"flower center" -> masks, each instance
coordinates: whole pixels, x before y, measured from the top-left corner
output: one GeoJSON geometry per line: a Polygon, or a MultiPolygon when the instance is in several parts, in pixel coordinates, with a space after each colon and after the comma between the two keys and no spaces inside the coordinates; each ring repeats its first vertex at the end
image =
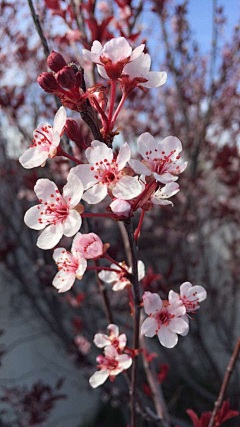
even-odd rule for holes
{"type": "Polygon", "coordinates": [[[199,303],[199,299],[197,297],[197,292],[196,292],[188,298],[184,295],[181,299],[186,309],[186,312],[194,312],[198,309],[200,308],[199,303]]]}
{"type": "Polygon", "coordinates": [[[104,161],[96,162],[95,167],[92,167],[92,170],[95,170],[97,174],[95,175],[95,179],[100,183],[107,185],[111,185],[113,182],[118,180],[122,177],[123,173],[123,172],[118,170],[118,164],[115,163],[115,159],[113,159],[111,164],[109,163],[107,159],[102,160],[104,161]]]}
{"type": "MultiPolygon", "coordinates": [[[[166,156],[164,151],[162,151],[162,157],[157,157],[158,153],[158,149],[155,149],[155,153],[151,151],[145,153],[149,167],[153,173],[157,173],[159,175],[162,173],[166,172],[169,168],[170,165],[174,163],[174,160],[171,159],[171,156],[177,151],[175,150],[171,151],[169,155],[167,156],[166,156]]],[[[180,156],[177,156],[176,159],[180,159],[180,156]]],[[[179,169],[179,166],[177,166],[176,169],[179,169]]]]}
{"type": "MultiPolygon", "coordinates": [[[[67,218],[69,214],[69,206],[63,199],[60,195],[56,196],[52,194],[51,193],[51,197],[53,198],[53,203],[45,202],[41,199],[39,200],[45,207],[44,211],[43,209],[42,211],[40,206],[38,206],[38,209],[41,210],[38,220],[39,223],[49,225],[47,224],[51,224],[55,225],[58,223],[63,223],[67,218]]],[[[55,193],[59,193],[58,189],[55,193]]]]}
{"type": "Polygon", "coordinates": [[[73,256],[67,251],[62,251],[63,255],[66,254],[65,257],[60,258],[60,261],[56,263],[59,271],[62,270],[67,272],[71,272],[75,273],[78,268],[78,263],[77,259],[73,256]]]}
{"type": "Polygon", "coordinates": [[[118,361],[115,359],[114,358],[112,359],[108,357],[105,357],[100,355],[100,356],[97,357],[97,361],[99,362],[99,365],[97,365],[98,368],[103,369],[115,370],[118,366],[118,361]]]}
{"type": "Polygon", "coordinates": [[[176,316],[170,314],[167,310],[163,310],[161,311],[155,315],[155,317],[157,321],[159,326],[164,325],[164,326],[168,326],[169,323],[173,317],[175,317],[176,316]]]}

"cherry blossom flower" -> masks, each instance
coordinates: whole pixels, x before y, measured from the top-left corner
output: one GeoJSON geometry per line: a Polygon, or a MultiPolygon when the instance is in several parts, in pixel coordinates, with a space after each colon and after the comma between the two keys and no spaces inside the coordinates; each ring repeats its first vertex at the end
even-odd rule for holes
{"type": "Polygon", "coordinates": [[[159,189],[152,195],[151,200],[152,203],[161,206],[172,205],[173,207],[173,203],[167,199],[175,195],[180,189],[179,190],[179,185],[175,182],[169,182],[171,183],[167,183],[166,185],[159,189]]]}
{"type": "Polygon", "coordinates": [[[121,353],[124,349],[126,345],[127,339],[126,334],[123,334],[119,335],[119,329],[117,325],[113,324],[109,324],[107,328],[109,331],[110,329],[110,333],[111,334],[107,335],[100,333],[95,334],[94,339],[94,344],[99,348],[103,348],[107,346],[111,345],[116,348],[116,350],[120,352],[121,353]]]}
{"type": "MultiPolygon", "coordinates": [[[[176,301],[181,301],[185,307],[187,313],[195,313],[200,307],[199,303],[203,301],[207,298],[207,293],[204,287],[198,285],[194,286],[189,282],[184,282],[180,287],[180,294],[173,291],[169,291],[169,302],[174,304],[176,301]]],[[[182,317],[186,322],[188,324],[188,328],[180,335],[186,336],[189,331],[189,317],[187,314],[182,317]]]]}
{"type": "Polygon", "coordinates": [[[100,257],[101,257],[104,252],[104,246],[99,236],[94,233],[90,233],[86,234],[77,233],[74,240],[75,248],[77,252],[81,254],[81,256],[85,258],[86,259],[96,259],[100,257]]]}
{"type": "Polygon", "coordinates": [[[79,350],[83,355],[87,355],[89,353],[91,345],[89,341],[83,336],[81,335],[77,335],[74,340],[76,345],[77,345],[79,350]]]}
{"type": "Polygon", "coordinates": [[[86,191],[83,196],[83,200],[84,200],[91,204],[96,204],[103,200],[107,195],[109,193],[120,199],[129,200],[141,193],[141,186],[138,180],[138,177],[135,177],[124,175],[123,169],[130,158],[131,152],[127,142],[122,146],[116,159],[114,159],[112,149],[107,147],[107,145],[99,141],[96,140],[91,143],[91,147],[88,147],[85,152],[89,164],[79,165],[71,169],[70,174],[74,174],[81,180],[86,191]]]}
{"type": "Polygon", "coordinates": [[[139,46],[133,50],[127,41],[124,37],[118,37],[110,40],[103,46],[99,41],[95,40],[92,46],[91,51],[83,49],[83,55],[85,59],[97,64],[99,74],[104,78],[108,79],[117,80],[120,76],[124,67],[127,63],[136,59],[141,55],[145,45],[143,44],[139,46]]]}
{"type": "Polygon", "coordinates": [[[50,249],[57,245],[63,235],[70,237],[76,234],[80,228],[82,223],[82,220],[80,215],[75,208],[80,201],[83,193],[83,186],[81,182],[76,176],[73,175],[69,177],[67,184],[63,187],[63,195],[61,195],[55,183],[47,179],[39,179],[35,185],[34,190],[39,200],[40,204],[32,207],[27,211],[24,217],[24,220],[27,226],[38,231],[47,228],[42,232],[37,241],[37,246],[42,249],[50,249]]]}
{"type": "Polygon", "coordinates": [[[132,359],[129,355],[125,354],[118,354],[117,350],[113,346],[109,345],[104,350],[105,356],[99,355],[96,359],[98,363],[97,367],[101,370],[95,372],[90,378],[89,382],[92,387],[95,388],[101,385],[106,381],[108,377],[112,380],[114,380],[115,376],[119,374],[130,367],[132,363],[132,359]]]}
{"type": "Polygon", "coordinates": [[[141,134],[138,140],[138,148],[143,159],[142,161],[134,160],[129,160],[128,162],[131,167],[137,174],[141,174],[145,176],[152,176],[159,182],[165,184],[178,179],[178,175],[186,169],[187,163],[180,160],[180,153],[182,150],[182,144],[178,138],[171,136],[167,137],[162,141],[157,143],[153,136],[147,132],[142,134],[141,134]]]}
{"type": "MultiPolygon", "coordinates": [[[[112,290],[115,291],[119,291],[123,290],[126,286],[130,286],[131,284],[130,280],[126,277],[126,273],[113,263],[110,267],[115,270],[119,270],[119,273],[111,271],[102,270],[99,274],[99,278],[104,282],[108,283],[108,284],[112,283],[114,284],[112,290]]],[[[145,275],[145,266],[143,262],[139,260],[138,263],[138,277],[139,281],[143,279],[145,275]]],[[[123,267],[130,273],[132,272],[132,268],[127,266],[124,262],[118,264],[123,267]]]]}
{"type": "Polygon", "coordinates": [[[151,58],[149,54],[140,53],[142,54],[138,58],[124,66],[123,72],[120,80],[122,84],[126,89],[131,85],[131,89],[137,86],[145,87],[146,88],[150,88],[159,87],[165,83],[167,79],[167,72],[158,72],[150,71],[151,62],[151,58]]]}
{"type": "Polygon", "coordinates": [[[115,199],[109,206],[114,214],[120,217],[123,217],[121,216],[128,218],[130,214],[131,208],[131,204],[125,200],[121,199],[115,199]]]}
{"type": "Polygon", "coordinates": [[[82,280],[81,279],[85,271],[87,266],[87,262],[85,258],[76,250],[76,236],[72,243],[71,253],[64,248],[58,248],[54,250],[53,257],[56,263],[59,270],[55,277],[53,281],[53,285],[60,293],[68,291],[73,285],[76,279],[82,280]]]}
{"type": "Polygon", "coordinates": [[[45,164],[46,160],[55,156],[57,152],[57,148],[60,142],[60,137],[66,122],[67,115],[64,107],[60,107],[55,116],[53,126],[52,128],[48,122],[40,123],[35,130],[33,134],[34,135],[33,144],[20,156],[19,161],[24,168],[29,169],[40,166],[45,164]]]}
{"type": "Polygon", "coordinates": [[[163,302],[158,294],[149,292],[145,292],[143,296],[144,308],[145,311],[148,316],[141,325],[141,334],[150,337],[157,335],[160,342],[164,347],[173,348],[178,342],[178,334],[182,334],[189,326],[182,316],[186,314],[186,309],[181,300],[171,303],[167,301],[163,302]]]}

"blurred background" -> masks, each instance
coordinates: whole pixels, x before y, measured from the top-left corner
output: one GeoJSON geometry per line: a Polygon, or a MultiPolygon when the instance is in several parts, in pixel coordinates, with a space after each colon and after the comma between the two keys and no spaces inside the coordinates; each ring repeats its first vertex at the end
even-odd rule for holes
{"type": "MultiPolygon", "coordinates": [[[[186,412],[190,407],[198,414],[212,410],[228,363],[239,335],[240,328],[239,283],[239,178],[240,174],[239,145],[239,2],[235,0],[222,1],[126,0],[103,1],[85,0],[36,0],[34,5],[50,48],[62,54],[67,62],[73,62],[84,67],[87,87],[102,81],[91,64],[84,64],[81,52],[83,47],[89,49],[95,39],[104,43],[114,36],[124,35],[135,47],[145,41],[146,51],[151,54],[153,71],[166,70],[169,78],[163,87],[145,93],[136,88],[128,99],[117,121],[123,132],[113,141],[116,148],[126,140],[135,152],[138,135],[147,131],[159,139],[175,134],[182,142],[184,156],[189,162],[188,167],[179,179],[180,191],[174,198],[174,207],[156,208],[146,214],[139,240],[139,258],[145,262],[147,274],[143,282],[143,288],[160,294],[165,299],[170,289],[177,290],[185,280],[206,287],[209,296],[191,323],[191,332],[173,349],[162,348],[157,339],[147,339],[148,353],[154,353],[152,363],[165,398],[173,426],[192,427],[192,423],[186,412]]],[[[67,294],[58,294],[51,284],[56,271],[51,251],[42,251],[36,247],[37,232],[26,227],[23,222],[24,212],[35,203],[34,184],[39,177],[47,177],[54,180],[60,187],[64,185],[71,163],[60,157],[55,157],[43,168],[24,170],[18,162],[19,155],[31,144],[33,131],[39,122],[45,120],[52,124],[57,107],[53,96],[44,92],[36,82],[38,75],[47,69],[45,56],[26,1],[1,0],[0,24],[1,41],[0,138],[0,276],[1,295],[0,302],[0,426],[117,427],[127,427],[129,397],[126,384],[120,375],[112,385],[109,381],[98,390],[91,390],[87,380],[95,369],[95,359],[99,352],[92,343],[93,335],[108,326],[95,275],[89,272],[67,294]]],[[[119,225],[111,220],[84,222],[82,230],[88,233],[88,227],[111,245],[110,254],[120,262],[125,258],[119,225]]],[[[109,285],[107,289],[114,314],[114,320],[127,335],[131,347],[131,319],[127,290],[115,294],[109,285]]],[[[232,409],[238,410],[240,401],[239,389],[240,365],[238,361],[227,390],[232,409]]],[[[152,397],[142,366],[137,386],[146,405],[153,409],[152,397]]],[[[68,110],[68,116],[76,119],[86,140],[89,144],[93,138],[78,113],[68,110]]],[[[240,426],[240,416],[225,422],[224,426],[236,427],[240,426]]],[[[71,148],[80,160],[83,152],[71,142],[71,148]]],[[[154,426],[149,420],[139,420],[139,427],[154,426]]],[[[63,246],[70,247],[71,239],[64,237],[61,242],[63,246]]],[[[103,202],[99,210],[104,211],[107,203],[103,202]]],[[[138,213],[134,221],[137,227],[138,213]]],[[[96,209],[89,205],[88,211],[96,209]]],[[[207,427],[201,424],[193,427],[207,427]]]]}

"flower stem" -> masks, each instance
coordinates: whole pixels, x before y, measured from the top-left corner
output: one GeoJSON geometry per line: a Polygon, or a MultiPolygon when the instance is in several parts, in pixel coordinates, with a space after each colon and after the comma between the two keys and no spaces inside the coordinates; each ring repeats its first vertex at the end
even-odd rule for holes
{"type": "Polygon", "coordinates": [[[112,80],[111,83],[111,94],[109,110],[108,119],[108,120],[111,127],[111,124],[113,112],[114,107],[115,99],[116,92],[117,82],[116,80],[112,80]]]}
{"type": "Polygon", "coordinates": [[[62,147],[58,146],[57,151],[57,156],[62,156],[67,158],[73,161],[78,164],[82,164],[84,163],[78,160],[78,159],[73,156],[69,155],[62,147]]]}
{"type": "MultiPolygon", "coordinates": [[[[105,253],[104,257],[114,264],[118,266],[118,267],[128,275],[129,275],[129,272],[123,267],[115,260],[112,258],[106,253],[105,253]]],[[[119,273],[119,270],[118,271],[119,273]]]]}
{"type": "Polygon", "coordinates": [[[118,115],[120,112],[122,108],[127,96],[126,95],[125,93],[124,93],[116,110],[112,120],[112,127],[113,127],[118,115]]]}
{"type": "MultiPolygon", "coordinates": [[[[140,313],[141,309],[140,302],[141,304],[138,276],[137,253],[137,249],[135,240],[134,235],[132,219],[131,218],[124,221],[125,228],[128,236],[131,258],[132,276],[133,274],[132,283],[132,287],[134,304],[133,323],[133,349],[138,351],[139,347],[139,340],[140,318],[140,313]]],[[[134,357],[133,360],[131,374],[131,427],[137,427],[136,411],[137,383],[136,385],[137,377],[138,361],[138,357],[134,357]]]]}
{"type": "Polygon", "coordinates": [[[138,237],[140,232],[143,221],[144,216],[145,212],[142,208],[141,213],[140,219],[138,225],[138,226],[134,234],[135,241],[137,242],[138,237]]]}
{"type": "Polygon", "coordinates": [[[119,270],[108,267],[94,266],[89,266],[88,265],[87,270],[94,270],[101,271],[103,270],[115,272],[119,273],[119,270]]]}
{"type": "Polygon", "coordinates": [[[111,213],[84,213],[80,215],[83,217],[82,218],[100,217],[109,218],[113,218],[113,214],[111,213]]]}
{"type": "Polygon", "coordinates": [[[96,98],[93,97],[92,100],[93,103],[100,116],[103,127],[106,133],[109,129],[109,122],[107,117],[105,113],[100,106],[96,98]]]}

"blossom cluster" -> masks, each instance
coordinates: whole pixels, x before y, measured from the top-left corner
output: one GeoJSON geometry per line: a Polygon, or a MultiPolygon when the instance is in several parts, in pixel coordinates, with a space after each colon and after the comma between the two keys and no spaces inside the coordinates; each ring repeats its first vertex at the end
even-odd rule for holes
{"type": "MultiPolygon", "coordinates": [[[[177,137],[169,136],[161,140],[155,140],[151,134],[146,132],[140,135],[137,142],[137,158],[132,158],[130,145],[126,141],[120,148],[117,154],[111,147],[115,122],[127,96],[137,87],[145,91],[149,88],[158,87],[166,82],[167,76],[165,72],[156,72],[150,71],[151,60],[149,54],[143,53],[144,44],[133,50],[124,36],[110,40],[103,47],[99,41],[94,41],[91,51],[83,50],[83,58],[96,64],[100,75],[111,87],[111,95],[107,113],[107,88],[102,85],[96,85],[83,92],[81,73],[67,64],[60,54],[53,52],[48,59],[48,65],[54,73],[43,73],[38,80],[43,89],[60,97],[63,105],[71,109],[81,111],[81,106],[87,99],[101,119],[103,140],[95,140],[87,147],[74,120],[68,119],[64,106],[58,110],[54,119],[53,126],[46,122],[40,123],[34,131],[33,143],[22,155],[19,160],[23,167],[29,169],[39,166],[44,166],[47,160],[59,155],[70,158],[76,162],[77,166],[71,168],[61,194],[56,184],[48,179],[39,179],[34,188],[39,204],[30,208],[26,213],[24,219],[27,226],[38,231],[43,230],[37,241],[37,246],[42,249],[54,249],[53,258],[57,265],[58,271],[53,281],[53,286],[60,292],[66,292],[72,287],[76,279],[81,280],[87,270],[97,268],[88,265],[88,260],[96,260],[100,258],[111,261],[110,267],[98,267],[100,280],[113,286],[112,291],[122,291],[126,288],[131,292],[132,268],[123,261],[119,263],[108,255],[109,243],[104,244],[98,235],[94,233],[83,234],[79,233],[83,218],[94,216],[110,217],[115,220],[125,220],[132,217],[137,210],[141,210],[142,215],[156,206],[174,205],[169,199],[179,192],[178,178],[188,165],[181,157],[182,145],[177,137]],[[67,154],[61,147],[61,137],[64,132],[84,149],[85,163],[67,154]],[[86,213],[82,200],[90,205],[95,205],[106,199],[107,213],[86,213]],[[55,248],[63,236],[74,237],[71,252],[62,247],[55,248]],[[118,86],[122,93],[122,98],[114,114],[115,95],[118,86]]],[[[193,286],[188,281],[180,286],[180,294],[173,291],[169,292],[168,300],[162,301],[158,294],[145,292],[143,296],[143,304],[147,317],[142,324],[141,333],[148,337],[158,336],[160,343],[167,348],[173,348],[177,343],[179,334],[183,336],[187,334],[189,329],[189,316],[199,308],[199,303],[206,298],[206,292],[202,286],[193,286]]],[[[132,357],[123,353],[126,343],[126,334],[119,335],[118,327],[112,324],[108,326],[111,335],[96,334],[94,340],[97,347],[104,348],[104,356],[98,356],[97,360],[99,369],[90,379],[90,385],[94,388],[104,383],[108,377],[112,380],[120,373],[132,365],[132,357]]],[[[140,282],[145,277],[145,267],[142,261],[138,261],[138,278],[140,282]]],[[[140,219],[136,239],[141,227],[140,219]]]]}

